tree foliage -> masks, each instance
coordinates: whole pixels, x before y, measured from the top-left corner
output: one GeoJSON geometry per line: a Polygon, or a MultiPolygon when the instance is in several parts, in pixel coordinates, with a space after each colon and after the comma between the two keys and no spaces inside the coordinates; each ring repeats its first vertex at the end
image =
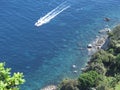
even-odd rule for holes
{"type": "Polygon", "coordinates": [[[12,76],[10,71],[12,70],[9,68],[5,68],[5,63],[0,63],[0,90],[19,90],[19,88],[20,90],[19,85],[24,83],[26,81],[22,78],[24,77],[23,74],[24,73],[18,73],[20,72],[15,73],[14,72],[12,76]]]}
{"type": "Polygon", "coordinates": [[[78,77],[79,84],[79,88],[82,90],[87,90],[88,88],[97,86],[97,85],[100,80],[100,75],[95,71],[91,71],[81,74],[79,78],[78,77]]]}

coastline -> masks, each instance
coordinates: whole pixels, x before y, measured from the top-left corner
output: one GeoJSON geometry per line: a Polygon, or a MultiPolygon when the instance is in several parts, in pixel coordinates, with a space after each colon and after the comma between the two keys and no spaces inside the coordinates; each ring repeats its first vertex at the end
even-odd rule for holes
{"type": "Polygon", "coordinates": [[[90,67],[90,63],[92,62],[91,59],[92,55],[93,55],[97,52],[102,49],[105,50],[108,48],[109,42],[110,41],[108,35],[109,32],[111,32],[111,29],[109,28],[105,28],[101,30],[97,33],[101,33],[100,34],[99,36],[96,36],[95,40],[94,40],[89,44],[87,45],[88,55],[88,59],[86,63],[85,67],[81,68],[82,73],[83,72],[86,72],[89,67],[90,67]]]}
{"type": "MultiPolygon", "coordinates": [[[[81,73],[79,77],[76,77],[76,79],[65,79],[59,83],[59,84],[55,86],[54,85],[52,86],[56,88],[52,88],[51,85],[39,90],[120,90],[120,86],[119,88],[120,82],[120,61],[119,63],[120,57],[120,40],[119,42],[120,36],[120,25],[117,25],[111,32],[111,29],[109,28],[106,29],[106,28],[102,30],[102,32],[99,37],[97,36],[95,40],[92,43],[88,44],[88,50],[95,51],[91,53],[90,54],[89,59],[87,59],[88,61],[86,65],[85,64],[85,68],[81,68],[82,73],[81,73]],[[112,87],[111,85],[112,83],[112,87]],[[106,32],[103,32],[104,31],[106,32]],[[117,88],[119,89],[116,89],[117,88]]],[[[74,66],[73,64],[73,68],[76,68],[75,64],[74,66]]]]}
{"type": "MultiPolygon", "coordinates": [[[[106,50],[104,49],[107,49],[109,41],[109,38],[107,33],[111,31],[111,29],[109,28],[105,28],[101,30],[97,33],[100,33],[100,35],[95,37],[97,38],[93,41],[92,42],[91,44],[90,42],[91,46],[89,49],[87,45],[88,55],[90,57],[86,63],[85,67],[80,69],[82,70],[80,71],[84,72],[88,69],[86,68],[89,68],[89,65],[91,61],[91,59],[90,59],[92,55],[98,51],[98,50],[102,49],[106,50]]],[[[56,85],[50,85],[46,86],[39,90],[57,90],[58,88],[58,86],[56,85]]],[[[74,68],[77,66],[73,64],[72,68],[73,67],[74,68]]]]}

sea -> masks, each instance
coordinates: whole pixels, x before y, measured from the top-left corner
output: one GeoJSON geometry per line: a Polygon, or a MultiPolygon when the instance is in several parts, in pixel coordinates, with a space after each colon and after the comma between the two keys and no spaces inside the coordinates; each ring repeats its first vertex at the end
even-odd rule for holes
{"type": "Polygon", "coordinates": [[[93,41],[99,35],[98,31],[104,28],[109,26],[111,28],[120,23],[120,0],[64,0],[0,0],[0,62],[5,62],[7,67],[13,68],[11,72],[24,72],[24,77],[26,81],[22,86],[21,84],[21,90],[40,90],[44,87],[48,85],[57,85],[62,80],[66,78],[74,78],[79,77],[81,72],[81,68],[85,67],[89,57],[88,52],[86,46],[93,41]],[[49,21],[38,27],[34,24],[42,17],[43,17],[52,11],[55,11],[44,18],[50,19],[49,21]],[[68,3],[63,5],[63,7],[70,6],[66,10],[62,10],[59,14],[59,9],[55,9],[56,7],[60,8],[59,4],[60,5],[64,3],[68,3]],[[104,18],[110,18],[110,22],[105,22],[104,18]],[[55,16],[49,16],[54,14],[58,14],[55,16]],[[76,65],[75,69],[72,65],[76,65]]]}

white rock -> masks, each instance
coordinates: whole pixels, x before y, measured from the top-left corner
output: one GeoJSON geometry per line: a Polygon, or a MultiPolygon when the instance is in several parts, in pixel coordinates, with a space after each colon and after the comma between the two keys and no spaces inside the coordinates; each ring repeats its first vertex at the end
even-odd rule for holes
{"type": "Polygon", "coordinates": [[[76,67],[75,63],[74,65],[72,65],[73,68],[77,68],[76,67]]]}

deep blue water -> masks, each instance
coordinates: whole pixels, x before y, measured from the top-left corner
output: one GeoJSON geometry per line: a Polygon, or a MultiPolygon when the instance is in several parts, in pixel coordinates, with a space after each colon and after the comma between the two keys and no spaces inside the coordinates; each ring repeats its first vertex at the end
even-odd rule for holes
{"type": "Polygon", "coordinates": [[[22,90],[39,90],[43,87],[50,84],[55,84],[64,78],[68,77],[73,78],[79,75],[80,71],[80,68],[84,67],[87,60],[87,54],[86,45],[95,39],[96,35],[98,35],[98,31],[103,28],[104,28],[107,23],[111,27],[119,23],[120,21],[120,9],[119,0],[68,0],[68,2],[71,6],[70,8],[64,11],[48,23],[40,27],[35,27],[34,24],[38,19],[55,8],[65,0],[34,0],[36,1],[30,0],[0,0],[0,60],[1,62],[5,61],[7,66],[7,67],[11,67],[13,72],[23,72],[25,76],[26,82],[22,87],[22,90]],[[78,74],[73,73],[72,65],[74,64],[78,65],[77,67],[78,74]],[[108,23],[104,22],[104,17],[110,17],[111,21],[108,23]],[[83,48],[82,50],[79,48],[83,48]]]}

